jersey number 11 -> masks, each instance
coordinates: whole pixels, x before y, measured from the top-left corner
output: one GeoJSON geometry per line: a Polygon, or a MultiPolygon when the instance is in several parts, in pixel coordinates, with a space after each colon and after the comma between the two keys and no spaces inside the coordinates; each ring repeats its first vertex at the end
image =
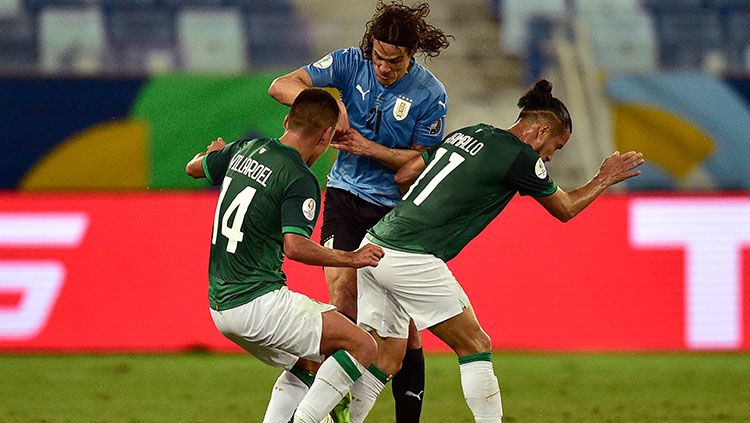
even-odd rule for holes
{"type": "MultiPolygon", "coordinates": [[[[441,164],[444,167],[432,177],[424,188],[412,201],[416,206],[420,206],[424,201],[440,183],[445,178],[463,162],[465,161],[465,158],[456,152],[452,152],[448,158],[448,164],[443,160],[441,164]]],[[[435,157],[419,176],[417,180],[413,183],[408,191],[401,200],[406,201],[410,196],[414,190],[431,170],[440,162],[447,152],[446,148],[440,147],[436,152],[435,157]]]]}

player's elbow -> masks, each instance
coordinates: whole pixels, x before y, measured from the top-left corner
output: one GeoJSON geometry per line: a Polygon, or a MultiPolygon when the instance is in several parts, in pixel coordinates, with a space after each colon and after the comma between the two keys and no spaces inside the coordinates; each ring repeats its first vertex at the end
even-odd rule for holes
{"type": "Polygon", "coordinates": [[[283,99],[284,100],[286,92],[286,76],[282,76],[275,79],[269,86],[268,91],[269,96],[282,103],[284,103],[283,99]]]}
{"type": "Polygon", "coordinates": [[[272,98],[277,99],[280,94],[279,81],[280,78],[276,78],[270,85],[268,89],[268,93],[272,98]]]}
{"type": "Polygon", "coordinates": [[[196,166],[194,161],[190,161],[186,166],[185,170],[187,174],[188,175],[195,179],[199,179],[205,176],[202,167],[198,166],[196,166]]]}
{"type": "Polygon", "coordinates": [[[304,250],[300,244],[299,240],[293,235],[285,235],[284,237],[283,250],[285,257],[291,260],[298,261],[304,261],[304,250]]]}
{"type": "Polygon", "coordinates": [[[399,189],[402,195],[407,192],[413,181],[414,180],[401,173],[396,173],[395,178],[395,182],[399,189]]]}
{"type": "Polygon", "coordinates": [[[566,211],[562,211],[555,215],[555,216],[560,222],[565,223],[571,220],[575,215],[572,211],[568,210],[564,210],[566,211]]]}
{"type": "Polygon", "coordinates": [[[567,207],[562,207],[552,211],[552,215],[561,222],[565,223],[571,220],[576,214],[573,210],[567,207]]]}

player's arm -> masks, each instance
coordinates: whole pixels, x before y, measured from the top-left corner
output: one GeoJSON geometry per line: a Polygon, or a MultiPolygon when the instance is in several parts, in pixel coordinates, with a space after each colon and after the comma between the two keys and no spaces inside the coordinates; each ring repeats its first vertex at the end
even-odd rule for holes
{"type": "Polygon", "coordinates": [[[366,138],[353,128],[350,128],[332,141],[331,146],[339,150],[343,150],[355,155],[373,158],[385,166],[395,171],[404,165],[413,158],[428,148],[413,143],[410,149],[404,148],[399,149],[395,148],[391,148],[377,143],[366,138]]]}
{"type": "Polygon", "coordinates": [[[268,91],[269,95],[281,103],[291,107],[293,102],[301,91],[307,88],[313,87],[313,82],[311,76],[302,68],[279,77],[274,80],[271,84],[268,91]]]}
{"type": "Polygon", "coordinates": [[[406,164],[399,168],[395,175],[395,181],[401,193],[405,194],[414,182],[425,168],[426,164],[425,160],[422,154],[413,158],[406,163],[406,164]]]}
{"type": "Polygon", "coordinates": [[[197,154],[186,164],[186,173],[193,178],[197,179],[206,177],[205,171],[203,167],[203,158],[210,152],[222,150],[226,145],[225,141],[221,138],[217,138],[208,145],[206,151],[197,154]]]}
{"type": "Polygon", "coordinates": [[[535,199],[551,214],[562,222],[566,222],[574,217],[587,207],[603,192],[609,187],[625,180],[639,175],[640,171],[634,169],[644,163],[642,153],[631,151],[624,154],[614,153],[603,161],[596,176],[584,185],[568,193],[559,187],[552,195],[535,199]]]}
{"type": "MultiPolygon", "coordinates": [[[[270,96],[285,105],[291,106],[294,101],[301,91],[314,86],[312,78],[304,68],[300,68],[294,71],[275,79],[270,86],[268,92],[270,96]]],[[[340,111],[339,123],[336,129],[335,137],[339,138],[343,132],[349,129],[348,116],[344,103],[339,99],[337,99],[340,111]]]]}
{"type": "Polygon", "coordinates": [[[376,266],[384,254],[382,248],[372,244],[367,244],[354,252],[350,252],[322,247],[305,236],[295,233],[288,232],[284,234],[283,242],[284,244],[284,254],[289,259],[310,265],[332,267],[345,267],[358,268],[368,266],[376,266]]]}

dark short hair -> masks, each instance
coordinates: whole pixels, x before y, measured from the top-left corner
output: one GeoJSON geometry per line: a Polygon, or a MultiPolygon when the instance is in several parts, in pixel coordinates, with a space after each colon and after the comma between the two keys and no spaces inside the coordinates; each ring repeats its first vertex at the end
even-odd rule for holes
{"type": "Polygon", "coordinates": [[[537,81],[518,101],[517,105],[521,110],[518,119],[534,117],[545,115],[557,121],[560,125],[562,129],[567,129],[568,132],[572,133],[572,122],[570,114],[563,102],[557,98],[552,96],[552,84],[548,81],[544,79],[537,81]]]}
{"type": "Polygon", "coordinates": [[[306,88],[295,99],[291,107],[288,117],[288,128],[306,134],[310,134],[327,128],[336,126],[339,118],[340,110],[337,102],[329,92],[321,88],[306,88]]]}
{"type": "Polygon", "coordinates": [[[447,38],[455,38],[451,35],[447,35],[441,30],[429,24],[424,20],[430,11],[428,3],[418,3],[410,7],[403,5],[399,0],[386,4],[379,0],[376,6],[375,15],[366,23],[367,28],[360,45],[366,59],[370,60],[372,56],[373,40],[376,39],[382,42],[405,48],[411,53],[422,53],[429,57],[439,56],[440,50],[447,48],[450,42],[447,38]]]}

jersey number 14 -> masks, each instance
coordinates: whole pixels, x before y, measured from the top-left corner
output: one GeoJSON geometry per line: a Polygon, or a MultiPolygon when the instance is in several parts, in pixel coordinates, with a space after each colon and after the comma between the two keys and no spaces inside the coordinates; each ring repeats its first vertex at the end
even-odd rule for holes
{"type": "Polygon", "coordinates": [[[439,163],[443,167],[432,177],[424,188],[412,201],[416,206],[420,206],[425,200],[443,180],[466,159],[456,152],[452,152],[448,158],[447,165],[443,159],[441,164],[441,159],[446,155],[447,150],[441,146],[436,152],[435,157],[412,185],[402,199],[405,201],[409,198],[413,191],[433,168],[439,163]]]}
{"type": "MultiPolygon", "coordinates": [[[[241,230],[243,221],[252,200],[256,193],[256,189],[248,186],[241,191],[231,202],[225,212],[221,221],[221,234],[228,238],[226,251],[230,253],[235,253],[238,243],[243,241],[244,235],[241,230]],[[234,218],[229,226],[229,219],[234,213],[234,218]]],[[[222,189],[218,201],[215,213],[214,219],[212,239],[212,244],[216,244],[221,205],[232,180],[230,177],[225,177],[222,184],[222,189]]]]}

